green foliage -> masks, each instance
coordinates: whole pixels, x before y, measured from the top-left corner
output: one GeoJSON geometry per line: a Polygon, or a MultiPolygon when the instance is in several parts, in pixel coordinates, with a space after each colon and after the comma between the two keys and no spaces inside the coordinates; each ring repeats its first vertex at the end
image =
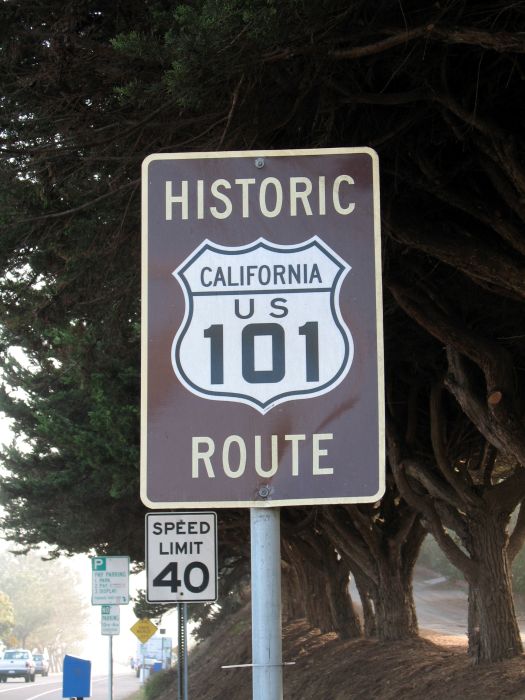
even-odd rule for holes
{"type": "Polygon", "coordinates": [[[9,471],[3,481],[0,497],[8,511],[3,522],[7,537],[19,539],[23,533],[26,545],[37,545],[45,540],[69,552],[87,551],[97,542],[99,551],[125,552],[140,559],[142,555],[142,536],[134,532],[127,519],[132,512],[144,512],[136,500],[138,489],[138,364],[135,360],[138,342],[131,329],[127,367],[122,346],[112,349],[105,341],[94,338],[89,328],[82,324],[81,333],[75,328],[49,334],[47,357],[33,355],[33,365],[30,370],[11,360],[3,377],[6,385],[0,395],[0,404],[5,412],[16,419],[16,428],[28,448],[10,447],[4,451],[4,465],[9,471]],[[15,386],[24,392],[23,398],[16,398],[8,386],[15,386]],[[116,538],[112,545],[105,544],[112,531],[116,538]]]}
{"type": "Polygon", "coordinates": [[[168,669],[150,675],[143,688],[144,700],[154,700],[159,697],[164,693],[168,691],[173,691],[173,687],[177,680],[177,669],[168,669]]]}
{"type": "Polygon", "coordinates": [[[71,653],[75,652],[84,635],[84,626],[87,620],[87,608],[79,591],[80,583],[78,576],[67,564],[55,560],[45,561],[35,553],[19,556],[3,552],[0,556],[0,588],[9,596],[14,616],[12,631],[18,645],[29,648],[48,649],[50,655],[59,654],[66,649],[71,653]]]}
{"type": "MultiPolygon", "coordinates": [[[[441,3],[323,0],[161,0],[100,3],[96,0],[16,0],[0,3],[0,66],[3,85],[0,113],[0,219],[1,308],[0,361],[3,372],[0,408],[11,420],[20,439],[1,456],[7,474],[0,495],[6,533],[27,548],[46,541],[68,552],[128,553],[139,561],[143,556],[142,529],[144,510],[138,499],[139,426],[140,164],[152,152],[371,145],[379,151],[381,168],[388,408],[394,423],[409,424],[410,447],[420,455],[431,454],[427,416],[428,388],[446,373],[446,350],[462,354],[463,331],[499,345],[514,361],[509,375],[522,394],[525,351],[522,336],[515,333],[523,318],[523,134],[523,6],[519,3],[495,2],[482,7],[464,0],[445,0],[441,3]],[[417,318],[436,318],[434,304],[460,328],[443,341],[407,318],[387,288],[406,279],[419,306],[417,318]],[[9,347],[23,347],[30,365],[14,361],[9,347]]],[[[474,426],[447,437],[461,446],[458,474],[482,440],[474,426]]],[[[486,388],[477,369],[467,383],[474,392],[473,404],[486,406],[486,388]]],[[[484,490],[484,478],[473,472],[465,488],[484,490]]]]}
{"type": "Polygon", "coordinates": [[[139,590],[134,598],[133,613],[139,619],[151,619],[158,625],[160,625],[163,615],[174,608],[177,604],[149,603],[146,599],[146,592],[143,590],[139,590]]]}
{"type": "Polygon", "coordinates": [[[192,634],[197,641],[202,641],[209,637],[225,619],[247,604],[250,598],[250,575],[247,556],[232,556],[231,552],[223,551],[220,564],[219,579],[219,592],[217,603],[209,603],[190,606],[190,617],[196,624],[192,634]]]}
{"type": "Polygon", "coordinates": [[[0,592],[0,639],[4,641],[11,632],[15,623],[14,611],[12,603],[8,595],[1,591],[0,592]]]}

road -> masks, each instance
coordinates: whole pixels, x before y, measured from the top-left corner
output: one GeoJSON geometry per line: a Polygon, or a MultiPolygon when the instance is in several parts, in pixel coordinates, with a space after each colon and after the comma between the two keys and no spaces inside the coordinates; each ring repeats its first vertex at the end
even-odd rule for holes
{"type": "MultiPolygon", "coordinates": [[[[447,635],[458,636],[466,638],[467,632],[468,598],[468,589],[465,583],[450,582],[443,576],[416,566],[413,584],[413,588],[419,627],[447,635]]],[[[521,595],[515,595],[514,599],[517,618],[522,638],[525,642],[525,598],[521,595]]]]}
{"type": "MultiPolygon", "coordinates": [[[[429,630],[440,634],[461,637],[466,641],[467,631],[468,599],[468,590],[466,584],[452,581],[428,569],[416,566],[414,573],[413,590],[418,622],[420,630],[429,630]]],[[[515,605],[518,623],[523,641],[525,642],[525,596],[515,596],[515,605]]],[[[360,601],[354,581],[351,582],[350,591],[356,610],[360,611],[360,601]]]]}
{"type": "Polygon", "coordinates": [[[446,578],[432,572],[416,568],[413,584],[413,590],[419,627],[437,632],[441,634],[466,637],[467,631],[468,599],[466,586],[451,585],[446,578]]]}
{"type": "MultiPolygon", "coordinates": [[[[62,675],[57,673],[44,678],[37,676],[35,683],[27,683],[22,679],[12,679],[0,685],[0,700],[62,700],[62,675]]],[[[113,700],[123,700],[137,691],[140,686],[139,681],[132,670],[128,669],[125,673],[115,673],[113,681],[113,700]]],[[[93,675],[92,680],[92,691],[91,700],[108,700],[109,692],[107,675],[93,675]]]]}

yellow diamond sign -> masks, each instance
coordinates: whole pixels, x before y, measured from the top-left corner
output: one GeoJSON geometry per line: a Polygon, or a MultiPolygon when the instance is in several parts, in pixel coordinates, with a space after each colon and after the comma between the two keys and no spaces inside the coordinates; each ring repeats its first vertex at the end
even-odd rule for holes
{"type": "Polygon", "coordinates": [[[137,621],[130,629],[140,641],[143,644],[147,642],[153,635],[158,629],[156,625],[149,619],[145,618],[137,621]]]}

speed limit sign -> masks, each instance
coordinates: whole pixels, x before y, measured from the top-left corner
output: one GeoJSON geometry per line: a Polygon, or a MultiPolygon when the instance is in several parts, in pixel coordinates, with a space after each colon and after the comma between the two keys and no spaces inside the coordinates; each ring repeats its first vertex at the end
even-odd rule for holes
{"type": "Polygon", "coordinates": [[[214,602],[217,598],[217,547],[216,514],[212,512],[167,512],[147,513],[146,518],[146,547],[147,601],[152,603],[165,602],[214,602]]]}

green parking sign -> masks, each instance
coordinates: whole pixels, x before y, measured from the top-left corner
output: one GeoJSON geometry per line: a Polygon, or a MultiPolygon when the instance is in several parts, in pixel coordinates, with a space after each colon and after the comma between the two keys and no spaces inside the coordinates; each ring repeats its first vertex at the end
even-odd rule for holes
{"type": "Polygon", "coordinates": [[[91,563],[92,573],[92,604],[108,606],[115,605],[125,605],[129,603],[129,576],[130,560],[129,556],[103,556],[99,557],[92,557],[91,563]]]}

